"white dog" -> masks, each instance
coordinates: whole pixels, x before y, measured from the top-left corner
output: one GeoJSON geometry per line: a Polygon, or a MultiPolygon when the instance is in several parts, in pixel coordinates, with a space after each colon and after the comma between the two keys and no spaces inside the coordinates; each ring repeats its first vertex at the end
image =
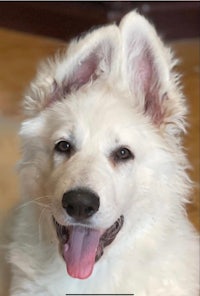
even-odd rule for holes
{"type": "Polygon", "coordinates": [[[184,97],[179,86],[178,76],[172,70],[176,63],[173,59],[171,51],[163,45],[152,26],[146,19],[135,12],[131,12],[123,18],[119,26],[113,25],[106,26],[89,33],[81,39],[72,41],[67,50],[41,66],[25,97],[24,108],[28,118],[22,125],[20,134],[22,139],[22,159],[20,167],[23,201],[14,225],[13,240],[9,247],[9,259],[12,270],[12,281],[10,291],[11,296],[35,295],[60,296],[72,294],[129,294],[137,296],[196,296],[198,292],[198,237],[188,219],[184,207],[190,193],[191,183],[186,173],[188,166],[181,144],[181,133],[185,131],[185,115],[187,111],[184,97]]]}

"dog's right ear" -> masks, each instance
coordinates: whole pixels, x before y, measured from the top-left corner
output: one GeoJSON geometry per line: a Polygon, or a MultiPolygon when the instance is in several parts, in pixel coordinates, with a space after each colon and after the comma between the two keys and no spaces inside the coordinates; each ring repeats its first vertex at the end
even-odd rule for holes
{"type": "Polygon", "coordinates": [[[107,79],[109,75],[116,72],[118,65],[117,61],[118,61],[117,55],[120,42],[120,36],[118,27],[114,25],[109,25],[95,30],[79,40],[75,40],[71,42],[66,52],[62,55],[56,57],[54,61],[49,61],[41,65],[36,78],[31,85],[30,88],[25,97],[24,108],[26,114],[32,116],[36,115],[39,112],[50,106],[55,102],[65,99],[70,93],[78,90],[88,83],[92,83],[98,79],[107,79]]]}
{"type": "Polygon", "coordinates": [[[173,55],[169,49],[165,47],[162,41],[157,34],[153,26],[142,16],[134,11],[126,15],[122,20],[120,24],[120,27],[122,39],[122,77],[124,78],[129,90],[130,90],[132,103],[146,116],[148,116],[152,123],[157,127],[168,130],[168,132],[177,135],[183,130],[184,131],[186,107],[185,105],[185,101],[179,86],[178,76],[173,71],[173,69],[176,64],[176,60],[173,59],[173,55]]]}

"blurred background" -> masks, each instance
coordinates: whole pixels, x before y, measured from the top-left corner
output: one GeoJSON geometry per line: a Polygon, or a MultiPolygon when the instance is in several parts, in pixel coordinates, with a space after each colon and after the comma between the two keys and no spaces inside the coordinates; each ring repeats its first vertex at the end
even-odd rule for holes
{"type": "MultiPolygon", "coordinates": [[[[193,202],[188,207],[189,218],[198,230],[200,229],[199,222],[199,138],[200,66],[199,62],[200,46],[200,28],[199,24],[200,6],[199,1],[191,2],[167,2],[163,1],[157,2],[118,1],[108,2],[101,1],[93,2],[29,2],[0,2],[0,218],[4,218],[19,199],[19,187],[15,165],[20,156],[19,142],[17,134],[22,116],[20,103],[25,89],[29,82],[34,76],[37,65],[41,59],[53,54],[58,49],[64,47],[71,38],[93,27],[112,22],[118,22],[124,14],[131,10],[136,9],[147,17],[154,23],[162,38],[170,44],[181,61],[177,70],[183,74],[182,78],[185,93],[188,98],[189,112],[189,124],[188,133],[185,138],[186,153],[187,153],[192,165],[190,176],[195,183],[195,187],[191,197],[193,202]]],[[[9,285],[7,276],[0,285],[0,296],[7,296],[5,285],[9,285]]],[[[0,257],[0,265],[3,266],[2,260],[0,257]]]]}

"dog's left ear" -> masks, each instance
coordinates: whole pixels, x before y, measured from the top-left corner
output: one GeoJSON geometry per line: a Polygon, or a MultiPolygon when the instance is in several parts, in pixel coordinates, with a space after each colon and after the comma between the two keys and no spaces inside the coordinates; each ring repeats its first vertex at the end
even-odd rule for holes
{"type": "Polygon", "coordinates": [[[172,59],[172,55],[169,49],[165,47],[156,32],[153,26],[142,16],[135,12],[131,12],[122,19],[120,26],[122,41],[122,77],[125,77],[126,81],[131,92],[134,103],[144,114],[149,116],[154,124],[158,126],[169,123],[184,129],[184,112],[185,114],[184,100],[177,86],[177,76],[171,72],[176,62],[172,59]]]}
{"type": "Polygon", "coordinates": [[[119,28],[115,25],[109,25],[92,31],[81,38],[73,40],[69,45],[65,53],[61,55],[56,56],[55,60],[42,64],[35,79],[32,84],[25,98],[24,105],[24,109],[27,114],[32,116],[54,104],[56,102],[66,98],[70,93],[78,91],[81,88],[89,83],[90,85],[98,79],[108,79],[112,74],[117,72],[118,62],[119,58],[118,57],[120,38],[119,28]]]}

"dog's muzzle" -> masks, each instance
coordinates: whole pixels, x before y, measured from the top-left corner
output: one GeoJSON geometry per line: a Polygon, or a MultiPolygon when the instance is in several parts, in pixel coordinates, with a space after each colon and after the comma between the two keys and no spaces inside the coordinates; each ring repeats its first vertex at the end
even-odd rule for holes
{"type": "Polygon", "coordinates": [[[80,225],[80,222],[83,223],[98,211],[99,205],[99,197],[94,193],[85,189],[80,189],[66,192],[63,196],[62,204],[68,214],[75,219],[76,223],[72,225],[60,225],[53,216],[53,222],[55,226],[60,245],[61,252],[66,264],[69,275],[75,278],[84,279],[88,278],[92,273],[95,262],[99,260],[103,253],[104,248],[112,243],[123,225],[124,219],[123,215],[120,216],[118,220],[114,222],[114,224],[104,231],[98,229],[94,229],[85,225],[80,225]]]}

